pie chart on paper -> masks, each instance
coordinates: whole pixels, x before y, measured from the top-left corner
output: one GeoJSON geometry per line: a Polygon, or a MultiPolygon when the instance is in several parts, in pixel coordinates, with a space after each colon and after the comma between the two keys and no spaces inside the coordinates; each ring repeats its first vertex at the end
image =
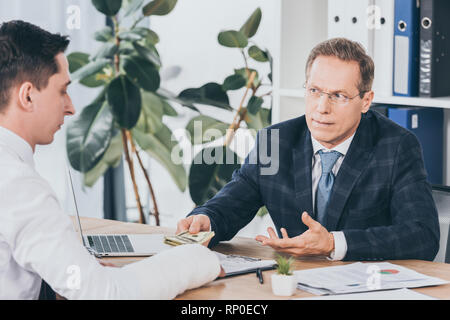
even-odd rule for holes
{"type": "Polygon", "coordinates": [[[380,274],[384,274],[388,275],[391,274],[395,274],[399,273],[399,271],[394,269],[383,269],[379,271],[380,274]]]}

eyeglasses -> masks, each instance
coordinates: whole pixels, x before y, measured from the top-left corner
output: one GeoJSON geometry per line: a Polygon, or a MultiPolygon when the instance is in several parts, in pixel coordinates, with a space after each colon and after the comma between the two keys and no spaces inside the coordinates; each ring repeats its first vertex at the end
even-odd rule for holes
{"type": "Polygon", "coordinates": [[[364,91],[360,92],[356,95],[353,97],[349,97],[341,93],[335,92],[337,93],[328,93],[324,91],[322,91],[314,87],[309,87],[304,84],[303,86],[306,90],[306,96],[315,99],[319,99],[324,94],[328,95],[328,98],[331,103],[335,104],[344,105],[348,103],[351,100],[359,96],[363,93],[365,93],[364,91]]]}

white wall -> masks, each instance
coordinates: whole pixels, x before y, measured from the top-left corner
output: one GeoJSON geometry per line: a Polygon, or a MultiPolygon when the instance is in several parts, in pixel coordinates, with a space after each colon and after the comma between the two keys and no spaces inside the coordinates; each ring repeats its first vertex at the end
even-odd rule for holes
{"type": "MultiPolygon", "coordinates": [[[[179,66],[183,69],[179,77],[161,85],[177,94],[186,88],[197,87],[211,81],[220,83],[236,69],[244,67],[243,59],[238,49],[226,48],[218,44],[217,37],[220,31],[232,29],[238,30],[258,6],[262,11],[262,19],[260,27],[257,33],[251,40],[262,48],[267,48],[273,54],[276,42],[274,9],[278,6],[274,0],[248,0],[244,1],[234,0],[184,0],[178,2],[174,10],[168,16],[152,17],[150,22],[152,29],[159,34],[161,42],[157,45],[164,67],[179,66]]],[[[156,191],[156,195],[161,214],[161,225],[174,227],[177,221],[191,211],[194,206],[188,191],[181,193],[163,167],[155,161],[150,162],[150,175],[156,191]]],[[[187,123],[195,114],[186,108],[179,107],[180,118],[174,119],[164,119],[171,129],[184,128],[187,123]]],[[[244,91],[239,91],[231,97],[230,101],[233,107],[237,108],[244,91]]],[[[250,236],[261,231],[253,224],[240,234],[250,236]]],[[[263,68],[256,61],[253,66],[264,74],[268,74],[268,67],[263,68]]],[[[262,231],[272,222],[266,218],[262,224],[262,231]]],[[[128,193],[128,198],[133,204],[134,194],[128,193]]],[[[256,222],[262,219],[256,216],[256,222]]]]}

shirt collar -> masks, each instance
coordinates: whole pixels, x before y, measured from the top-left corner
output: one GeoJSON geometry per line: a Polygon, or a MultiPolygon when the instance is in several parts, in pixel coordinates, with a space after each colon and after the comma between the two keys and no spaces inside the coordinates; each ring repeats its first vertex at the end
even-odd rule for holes
{"type": "Polygon", "coordinates": [[[313,148],[314,156],[318,151],[323,150],[326,152],[332,151],[336,151],[340,152],[344,157],[348,151],[349,148],[354,136],[356,132],[355,133],[340,144],[336,146],[331,149],[326,148],[311,135],[311,137],[313,148]]]}
{"type": "Polygon", "coordinates": [[[0,127],[0,143],[6,146],[16,153],[21,160],[29,165],[34,168],[33,150],[29,144],[25,140],[15,133],[1,126],[0,127]]]}

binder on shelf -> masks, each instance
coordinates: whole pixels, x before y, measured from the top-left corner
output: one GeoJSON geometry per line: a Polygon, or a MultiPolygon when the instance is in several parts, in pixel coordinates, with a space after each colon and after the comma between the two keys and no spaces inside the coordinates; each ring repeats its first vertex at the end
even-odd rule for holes
{"type": "Polygon", "coordinates": [[[395,122],[414,133],[418,139],[422,147],[425,166],[428,176],[428,181],[432,184],[443,184],[443,122],[444,116],[443,109],[439,108],[415,107],[388,107],[388,117],[395,122]]]}
{"type": "Polygon", "coordinates": [[[395,0],[394,15],[394,60],[393,89],[394,95],[401,96],[418,96],[419,56],[419,0],[395,0]]]}
{"type": "Polygon", "coordinates": [[[393,72],[394,30],[394,2],[391,0],[374,0],[373,12],[369,12],[369,17],[372,17],[378,21],[374,21],[373,32],[373,58],[375,66],[375,73],[373,85],[373,90],[377,96],[393,96],[393,72]]]}
{"type": "Polygon", "coordinates": [[[341,0],[328,0],[328,38],[345,37],[346,33],[345,23],[347,19],[345,11],[346,9],[346,5],[345,1],[341,0]]]}
{"type": "Polygon", "coordinates": [[[375,0],[328,0],[328,38],[343,37],[359,42],[371,56],[373,51],[373,30],[368,27],[368,8],[372,7],[375,0]]]}
{"type": "Polygon", "coordinates": [[[420,10],[420,63],[419,86],[419,95],[425,97],[438,97],[450,95],[450,82],[448,81],[450,66],[450,21],[448,18],[450,14],[450,1],[446,0],[422,0],[420,10]]]}

